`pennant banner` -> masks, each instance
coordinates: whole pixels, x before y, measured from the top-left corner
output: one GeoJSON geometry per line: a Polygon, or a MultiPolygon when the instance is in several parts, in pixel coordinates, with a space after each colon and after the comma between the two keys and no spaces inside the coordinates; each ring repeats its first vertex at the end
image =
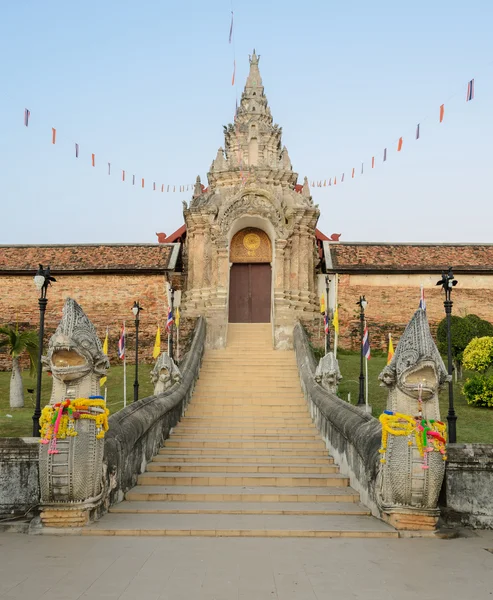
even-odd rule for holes
{"type": "Polygon", "coordinates": [[[55,144],[56,142],[56,129],[54,128],[52,128],[52,144],[55,144]]]}
{"type": "Polygon", "coordinates": [[[30,114],[30,111],[26,108],[24,112],[24,123],[26,127],[28,127],[30,114]]]}

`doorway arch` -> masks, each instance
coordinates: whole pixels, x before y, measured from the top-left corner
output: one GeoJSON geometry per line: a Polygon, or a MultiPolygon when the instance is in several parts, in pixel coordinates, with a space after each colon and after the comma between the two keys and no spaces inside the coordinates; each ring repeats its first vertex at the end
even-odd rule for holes
{"type": "Polygon", "coordinates": [[[230,261],[231,265],[229,287],[229,323],[269,323],[271,319],[272,261],[272,246],[269,236],[261,229],[254,227],[246,227],[234,233],[230,245],[230,261]]]}

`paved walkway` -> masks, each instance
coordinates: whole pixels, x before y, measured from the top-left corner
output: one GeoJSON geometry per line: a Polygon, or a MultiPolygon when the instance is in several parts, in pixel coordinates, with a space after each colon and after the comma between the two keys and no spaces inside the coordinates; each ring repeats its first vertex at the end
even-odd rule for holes
{"type": "Polygon", "coordinates": [[[460,598],[466,600],[493,600],[493,554],[484,549],[493,547],[493,532],[484,532],[470,537],[453,540],[419,539],[280,539],[113,537],[32,536],[10,533],[0,534],[0,599],[39,600],[113,599],[126,600],[329,600],[436,600],[460,598]]]}

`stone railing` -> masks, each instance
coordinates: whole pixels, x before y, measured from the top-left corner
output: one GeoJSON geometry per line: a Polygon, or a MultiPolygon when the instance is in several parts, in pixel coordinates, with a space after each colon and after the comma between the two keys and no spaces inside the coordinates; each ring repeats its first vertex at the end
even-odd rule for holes
{"type": "Polygon", "coordinates": [[[169,389],[166,393],[142,399],[109,417],[109,430],[105,436],[104,457],[105,475],[108,493],[100,512],[104,512],[111,505],[122,501],[125,493],[136,484],[138,475],[144,471],[148,462],[157,454],[163,443],[168,437],[171,429],[177,424],[184,412],[191,398],[195,383],[198,378],[203,354],[206,334],[206,324],[202,317],[197,320],[190,349],[180,364],[180,370],[182,374],[182,381],[169,389]]]}
{"type": "Polygon", "coordinates": [[[440,501],[441,515],[444,522],[449,526],[469,526],[475,528],[493,529],[493,444],[453,444],[448,447],[448,458],[444,484],[440,501]]]}
{"type": "Polygon", "coordinates": [[[0,518],[17,517],[35,512],[38,506],[40,497],[39,490],[39,462],[38,458],[39,446],[39,438],[28,437],[30,438],[0,438],[0,518]]]}
{"type": "Polygon", "coordinates": [[[311,412],[312,417],[328,448],[342,472],[349,476],[351,486],[359,492],[362,501],[376,517],[381,515],[377,504],[376,481],[380,458],[381,428],[379,421],[364,411],[351,405],[325,390],[315,380],[316,361],[311,351],[306,333],[299,322],[294,329],[294,346],[303,391],[311,412]]]}

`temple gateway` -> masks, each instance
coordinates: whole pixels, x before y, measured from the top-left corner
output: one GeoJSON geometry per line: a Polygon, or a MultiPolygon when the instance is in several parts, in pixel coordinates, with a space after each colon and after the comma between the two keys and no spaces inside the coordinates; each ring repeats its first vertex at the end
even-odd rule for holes
{"type": "Polygon", "coordinates": [[[204,187],[198,176],[190,206],[185,205],[184,214],[187,232],[184,253],[186,272],[186,292],[184,296],[184,314],[191,316],[205,315],[208,325],[208,346],[219,348],[225,346],[228,323],[272,323],[274,346],[279,349],[291,347],[292,330],[298,316],[310,317],[318,311],[318,293],[315,272],[319,259],[315,230],[320,211],[313,203],[306,177],[303,185],[298,185],[298,175],[293,169],[287,148],[282,144],[282,128],[275,124],[265,95],[259,68],[259,58],[254,51],[250,59],[250,70],[233,123],[224,128],[224,148],[219,148],[208,173],[208,187],[204,187]]]}

